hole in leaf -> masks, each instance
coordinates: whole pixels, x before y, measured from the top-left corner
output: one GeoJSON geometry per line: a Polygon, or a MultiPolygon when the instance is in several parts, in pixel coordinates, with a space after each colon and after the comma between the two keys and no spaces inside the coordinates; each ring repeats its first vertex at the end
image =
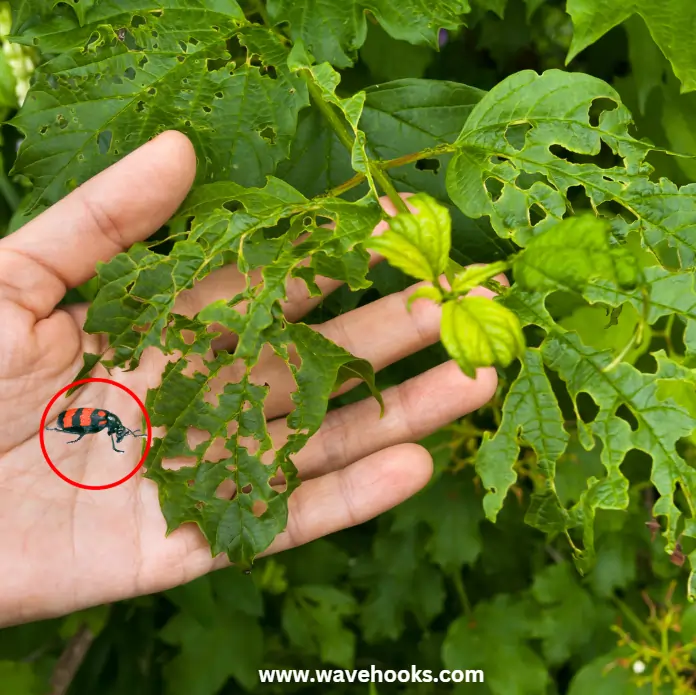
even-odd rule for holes
{"type": "Polygon", "coordinates": [[[135,14],[137,15],[134,15],[131,22],[131,26],[135,29],[139,28],[147,23],[145,18],[140,15],[135,14]]]}
{"type": "Polygon", "coordinates": [[[146,108],[145,102],[141,101],[139,101],[136,106],[136,112],[141,113],[139,112],[143,112],[146,108]]]}
{"type": "Polygon", "coordinates": [[[584,423],[589,424],[593,422],[599,412],[599,407],[591,396],[585,392],[581,392],[577,395],[576,400],[577,407],[581,418],[584,423]]]}
{"type": "Polygon", "coordinates": [[[177,57],[177,61],[181,63],[183,63],[186,59],[186,57],[182,55],[178,55],[177,57]]]}
{"type": "Polygon", "coordinates": [[[99,153],[103,155],[108,153],[111,146],[113,136],[112,131],[108,130],[100,133],[97,138],[97,142],[99,153]]]}
{"type": "Polygon", "coordinates": [[[591,201],[584,187],[580,185],[568,187],[567,197],[573,210],[576,214],[583,211],[592,210],[592,206],[591,201]]]}
{"type": "Polygon", "coordinates": [[[224,95],[223,94],[221,91],[219,91],[214,94],[214,97],[218,99],[222,99],[224,95]]]}
{"type": "Polygon", "coordinates": [[[573,152],[558,144],[554,144],[549,146],[549,150],[552,155],[561,159],[571,160],[574,154],[573,152]]]}
{"type": "Polygon", "coordinates": [[[618,108],[618,103],[608,98],[596,98],[591,104],[589,110],[589,117],[590,125],[598,128],[602,114],[608,112],[612,111],[618,108]]]}
{"type": "Polygon", "coordinates": [[[58,114],[56,118],[58,125],[61,130],[65,129],[68,125],[68,121],[67,120],[62,114],[58,114]]]}
{"type": "Polygon", "coordinates": [[[277,72],[274,66],[270,65],[266,65],[264,71],[267,76],[272,79],[277,79],[277,72]]]}
{"type": "Polygon", "coordinates": [[[632,431],[636,431],[638,429],[639,425],[638,421],[635,416],[629,408],[625,404],[621,404],[616,411],[616,416],[619,417],[627,422],[631,428],[632,431]]]}
{"type": "Polygon", "coordinates": [[[48,126],[42,126],[39,130],[39,131],[41,135],[45,135],[46,134],[48,130],[48,126]]]}
{"type": "Polygon", "coordinates": [[[164,459],[161,464],[163,469],[168,470],[178,470],[187,466],[194,466],[197,462],[196,457],[185,457],[187,458],[168,459],[164,459]]]}
{"type": "Polygon", "coordinates": [[[183,52],[187,52],[187,46],[186,42],[180,39],[178,42],[177,42],[183,52]]]}
{"type": "Polygon", "coordinates": [[[194,37],[189,37],[189,39],[188,40],[191,45],[195,46],[199,44],[199,41],[194,37]]]}
{"type": "Polygon", "coordinates": [[[150,89],[149,89],[147,93],[152,96],[156,95],[157,91],[157,89],[153,87],[150,89]]]}
{"type": "Polygon", "coordinates": [[[215,496],[219,499],[227,500],[231,499],[234,495],[236,490],[236,486],[233,480],[229,479],[225,479],[219,485],[215,492],[215,496]]]}
{"type": "Polygon", "coordinates": [[[538,173],[530,173],[522,171],[517,177],[515,183],[517,187],[523,190],[530,190],[535,183],[542,183],[549,187],[552,187],[548,179],[545,175],[538,173]]]}
{"type": "Polygon", "coordinates": [[[494,203],[499,200],[503,192],[504,186],[502,182],[492,177],[490,177],[485,180],[484,185],[494,203]]]}
{"type": "Polygon", "coordinates": [[[220,31],[220,27],[216,25],[212,25],[211,28],[213,31],[218,32],[220,31]]]}
{"type": "Polygon", "coordinates": [[[124,75],[127,79],[132,80],[135,78],[136,74],[136,70],[131,66],[132,67],[128,67],[124,72],[124,75]]]}
{"type": "Polygon", "coordinates": [[[268,504],[263,500],[255,500],[252,505],[252,512],[257,518],[265,514],[268,508],[268,504]]]}
{"type": "Polygon", "coordinates": [[[426,171],[430,171],[437,175],[441,164],[439,160],[435,158],[427,158],[417,161],[415,165],[417,170],[426,171]]]}
{"type": "Polygon", "coordinates": [[[203,106],[203,111],[207,113],[211,113],[212,112],[212,108],[208,106],[203,106]]]}
{"type": "Polygon", "coordinates": [[[545,210],[538,203],[534,203],[529,210],[529,214],[530,224],[534,226],[546,219],[547,215],[545,210]]]}
{"type": "Polygon", "coordinates": [[[225,67],[228,63],[227,59],[221,58],[216,59],[206,59],[206,67],[208,72],[211,72],[219,70],[225,67]]]}
{"type": "Polygon", "coordinates": [[[631,225],[639,219],[635,213],[618,202],[613,200],[601,203],[597,208],[599,215],[614,218],[619,216],[631,225]]]}
{"type": "Polygon", "coordinates": [[[245,494],[249,494],[251,493],[253,488],[252,484],[248,484],[241,488],[241,493],[245,494]]]}
{"type": "Polygon", "coordinates": [[[153,16],[158,18],[162,16],[163,12],[162,10],[151,10],[150,13],[153,16]]]}
{"type": "Polygon", "coordinates": [[[144,67],[149,61],[148,57],[147,56],[143,56],[143,58],[138,62],[138,66],[141,68],[145,68],[144,67]]]}
{"type": "Polygon", "coordinates": [[[528,123],[524,122],[525,123],[512,124],[507,127],[504,136],[509,145],[519,152],[524,148],[526,135],[532,126],[528,123]]]}
{"type": "Polygon", "coordinates": [[[154,29],[151,33],[152,37],[157,38],[159,35],[159,33],[155,30],[154,29]]]}
{"type": "Polygon", "coordinates": [[[227,210],[232,213],[239,211],[242,207],[241,203],[235,200],[230,200],[223,203],[223,208],[227,210]]]}
{"type": "Polygon", "coordinates": [[[214,441],[210,445],[205,454],[205,461],[211,463],[218,463],[230,457],[230,451],[225,447],[226,443],[226,439],[223,437],[216,437],[214,441]]]}
{"type": "Polygon", "coordinates": [[[259,135],[267,142],[272,145],[275,144],[276,134],[275,130],[272,127],[268,126],[259,131],[259,135]]]}

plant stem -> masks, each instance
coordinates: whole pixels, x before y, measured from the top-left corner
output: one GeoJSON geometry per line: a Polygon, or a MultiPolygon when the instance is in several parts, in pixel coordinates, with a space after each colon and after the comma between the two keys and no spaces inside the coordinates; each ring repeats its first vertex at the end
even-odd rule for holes
{"type": "MultiPolygon", "coordinates": [[[[349,133],[339,115],[330,103],[324,100],[321,90],[314,80],[310,71],[303,69],[301,73],[307,86],[311,99],[320,111],[336,134],[339,140],[351,154],[354,144],[354,139],[349,133]]],[[[369,172],[392,203],[399,213],[409,213],[408,208],[386,173],[379,168],[376,162],[368,162],[369,172]]]]}
{"type": "Polygon", "coordinates": [[[632,609],[627,604],[617,597],[615,595],[612,600],[622,613],[641,635],[646,642],[648,644],[658,650],[660,646],[652,634],[632,609]]]}
{"type": "Polygon", "coordinates": [[[455,570],[450,575],[455,589],[459,598],[464,614],[469,617],[472,615],[472,608],[466,592],[460,572],[455,570]]]}
{"type": "MultiPolygon", "coordinates": [[[[438,156],[451,152],[453,148],[451,145],[444,144],[434,148],[430,148],[389,160],[381,160],[373,162],[374,167],[381,170],[386,170],[399,167],[431,157],[438,156]]],[[[328,197],[338,196],[360,185],[366,178],[365,174],[359,173],[350,179],[328,191],[326,195],[328,197]]]]}

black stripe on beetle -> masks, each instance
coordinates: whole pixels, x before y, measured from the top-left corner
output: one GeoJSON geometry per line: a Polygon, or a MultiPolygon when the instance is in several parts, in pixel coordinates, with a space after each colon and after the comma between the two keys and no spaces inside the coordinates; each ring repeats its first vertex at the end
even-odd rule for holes
{"type": "Polygon", "coordinates": [[[119,453],[125,453],[116,447],[126,436],[143,437],[147,435],[137,430],[133,431],[123,425],[118,416],[106,410],[97,408],[74,408],[60,413],[57,419],[57,427],[53,428],[48,427],[44,429],[51,431],[56,431],[79,435],[76,439],[66,442],[70,444],[80,441],[85,435],[99,432],[105,429],[111,438],[113,450],[119,453]]]}

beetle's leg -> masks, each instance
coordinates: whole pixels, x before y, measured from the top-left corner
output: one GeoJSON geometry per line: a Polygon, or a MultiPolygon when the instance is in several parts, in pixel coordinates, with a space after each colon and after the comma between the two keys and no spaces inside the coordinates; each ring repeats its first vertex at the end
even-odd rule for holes
{"type": "Polygon", "coordinates": [[[45,430],[50,431],[56,431],[63,432],[64,430],[60,428],[51,428],[47,426],[46,425],[45,430]]]}
{"type": "Polygon", "coordinates": [[[77,439],[66,442],[69,444],[72,443],[75,443],[79,441],[84,437],[86,433],[82,433],[84,434],[80,434],[80,435],[77,439]]]}
{"type": "Polygon", "coordinates": [[[124,451],[117,449],[115,443],[114,438],[114,434],[111,435],[112,446],[113,450],[119,453],[124,453],[124,451]]]}

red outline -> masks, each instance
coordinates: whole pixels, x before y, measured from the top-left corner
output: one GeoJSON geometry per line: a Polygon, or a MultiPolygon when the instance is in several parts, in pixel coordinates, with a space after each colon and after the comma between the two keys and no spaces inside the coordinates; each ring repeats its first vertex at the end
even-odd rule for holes
{"type": "Polygon", "coordinates": [[[54,395],[44,410],[41,421],[39,434],[42,453],[49,466],[61,479],[77,488],[88,490],[103,490],[115,487],[124,483],[134,476],[143,465],[151,447],[152,435],[152,428],[150,418],[144,405],[135,393],[124,385],[110,379],[102,378],[87,378],[72,383],[66,386],[54,395]],[[87,485],[74,481],[66,476],[54,465],[49,456],[45,445],[44,436],[46,422],[49,410],[62,394],[74,387],[91,382],[105,383],[115,386],[126,392],[136,401],[144,416],[147,428],[147,441],[143,455],[136,467],[128,474],[118,481],[104,485],[87,485]]]}

